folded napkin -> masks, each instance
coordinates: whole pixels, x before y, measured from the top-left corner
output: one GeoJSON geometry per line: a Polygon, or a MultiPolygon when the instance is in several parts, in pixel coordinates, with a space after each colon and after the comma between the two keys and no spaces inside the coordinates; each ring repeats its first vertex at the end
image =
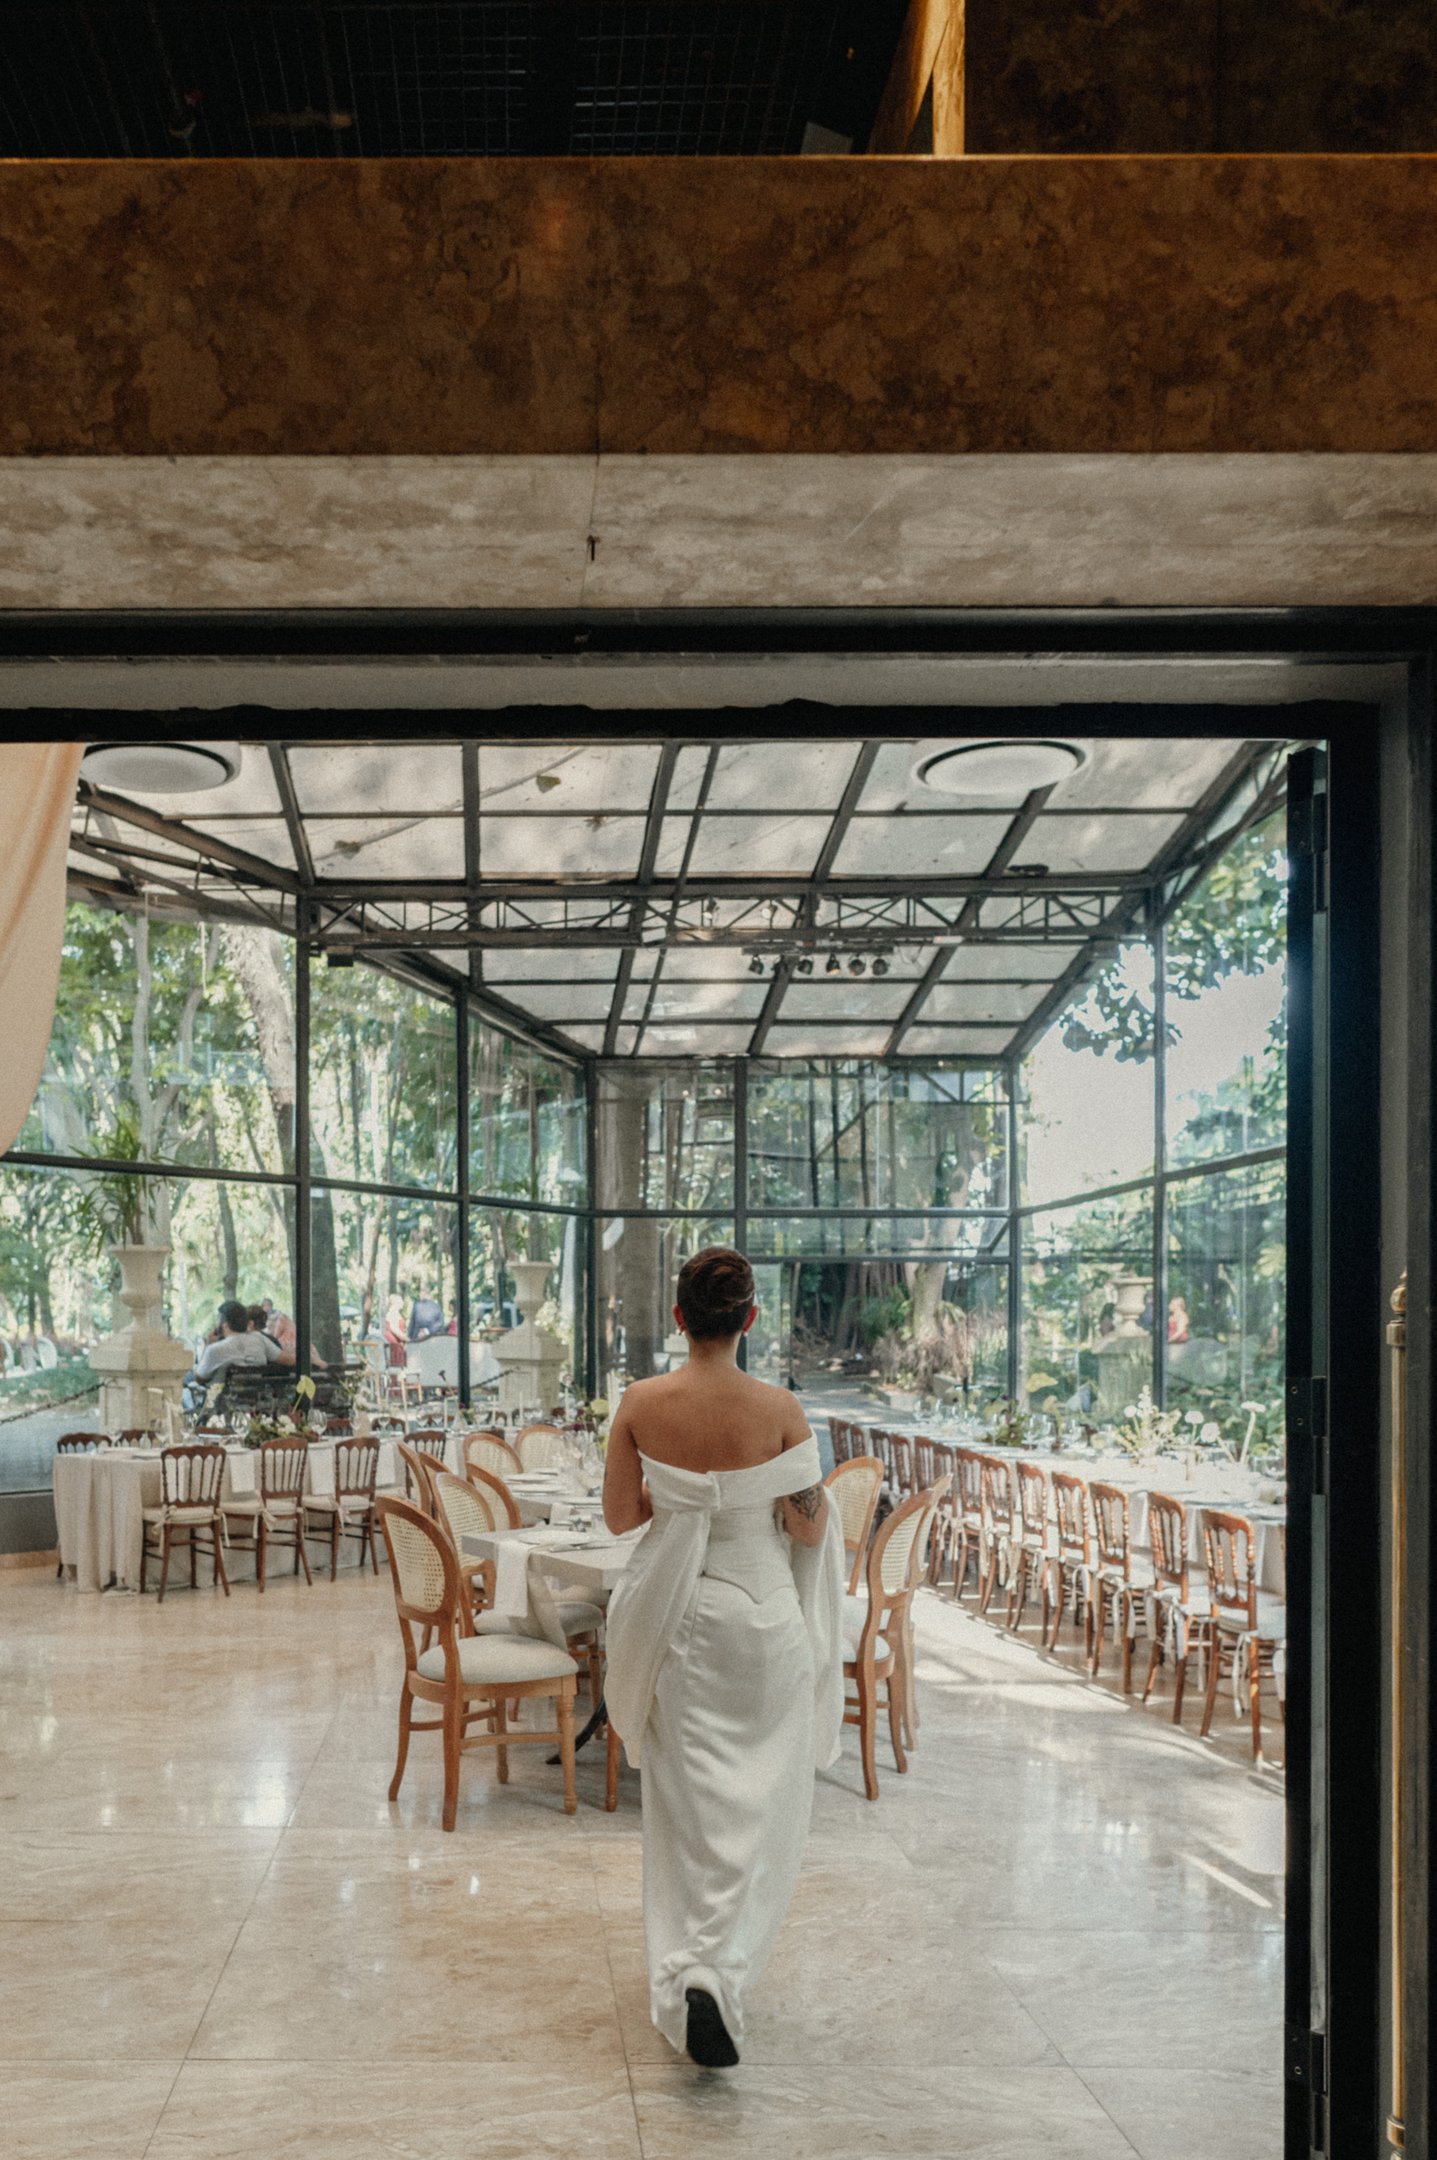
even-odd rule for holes
{"type": "Polygon", "coordinates": [[[524,1619],[529,1610],[528,1575],[528,1550],[521,1533],[508,1532],[497,1535],[496,1544],[493,1610],[501,1616],[511,1619],[524,1619]]]}

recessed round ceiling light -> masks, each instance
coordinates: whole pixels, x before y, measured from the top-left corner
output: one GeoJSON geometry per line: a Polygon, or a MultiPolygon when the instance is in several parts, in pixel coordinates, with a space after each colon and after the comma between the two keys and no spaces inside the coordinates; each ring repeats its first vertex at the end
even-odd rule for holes
{"type": "Polygon", "coordinates": [[[243,754],[238,742],[167,742],[99,742],[88,746],[81,763],[85,777],[102,786],[133,793],[154,794],[199,792],[221,786],[238,774],[243,754]]]}
{"type": "Polygon", "coordinates": [[[1019,739],[953,743],[924,751],[912,769],[916,783],[945,794],[1019,800],[1035,789],[1055,786],[1085,763],[1085,753],[1074,743],[1059,740],[1019,739]]]}

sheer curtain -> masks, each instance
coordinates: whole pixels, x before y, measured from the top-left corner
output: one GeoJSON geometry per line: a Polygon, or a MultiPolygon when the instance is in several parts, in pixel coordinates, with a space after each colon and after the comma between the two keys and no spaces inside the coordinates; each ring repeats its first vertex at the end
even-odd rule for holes
{"type": "Polygon", "coordinates": [[[7,1051],[0,1063],[0,1150],[10,1148],[23,1125],[42,1072],[54,1015],[65,910],[67,843],[83,744],[58,742],[0,745],[0,1019],[7,1051]]]}

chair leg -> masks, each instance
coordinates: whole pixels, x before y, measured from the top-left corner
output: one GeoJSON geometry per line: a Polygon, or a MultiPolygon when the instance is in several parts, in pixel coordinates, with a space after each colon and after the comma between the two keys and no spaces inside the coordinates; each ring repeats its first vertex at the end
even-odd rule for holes
{"type": "Polygon", "coordinates": [[[1155,1624],[1150,1641],[1148,1666],[1141,1697],[1142,1702],[1146,1703],[1149,1699],[1162,1653],[1161,1627],[1155,1624]]]}
{"type": "Polygon", "coordinates": [[[337,1566],[342,1518],[337,1506],[331,1521],[331,1582],[337,1579],[337,1566]]]}
{"type": "MultiPolygon", "coordinates": [[[[372,1506],[365,1519],[365,1526],[373,1575],[377,1577],[378,1572],[375,1516],[372,1506]]],[[[363,1555],[361,1549],[361,1566],[363,1555]]]]}
{"type": "Polygon", "coordinates": [[[140,1594],[144,1594],[146,1590],[147,1565],[151,1550],[148,1540],[147,1530],[142,1533],[142,1545],[139,1587],[140,1594]]]}
{"type": "Polygon", "coordinates": [[[575,1740],[573,1718],[575,1682],[570,1681],[559,1697],[557,1705],[565,1812],[571,1815],[577,1811],[577,1801],[575,1778],[575,1740]]]}
{"type": "Polygon", "coordinates": [[[998,1541],[995,1537],[990,1548],[989,1562],[986,1580],[980,1597],[979,1614],[986,1614],[997,1582],[999,1568],[1000,1552],[998,1541]]]}
{"type": "Polygon", "coordinates": [[[218,1515],[214,1518],[211,1528],[214,1574],[214,1579],[223,1587],[224,1595],[228,1598],[230,1594],[230,1588],[222,1554],[221,1520],[218,1515]]]}
{"type": "Polygon", "coordinates": [[[503,1736],[507,1731],[507,1705],[503,1698],[499,1697],[495,1701],[495,1731],[500,1736],[496,1751],[497,1778],[499,1783],[504,1784],[508,1783],[508,1749],[503,1743],[503,1736]]]}
{"type": "Polygon", "coordinates": [[[412,1716],[413,1699],[407,1684],[402,1689],[399,1717],[398,1751],[395,1769],[388,1794],[391,1803],[397,1800],[406,1764],[410,1740],[410,1724],[412,1716]]]}
{"type": "Polygon", "coordinates": [[[189,1549],[190,1571],[191,1589],[197,1588],[197,1569],[198,1555],[195,1540],[195,1526],[191,1525],[188,1532],[187,1540],[189,1549]]]}
{"type": "Polygon", "coordinates": [[[461,1754],[461,1743],[464,1723],[461,1698],[455,1695],[445,1701],[443,1715],[444,1789],[442,1821],[445,1832],[452,1832],[456,1821],[461,1754]]]}
{"type": "Polygon", "coordinates": [[[861,1748],[866,1794],[869,1801],[877,1801],[879,1792],[876,1770],[876,1681],[871,1669],[860,1668],[857,1677],[861,1748]]]}
{"type": "Polygon", "coordinates": [[[293,1519],[296,1550],[295,1573],[299,1572],[302,1565],[307,1585],[312,1586],[312,1575],[307,1553],[307,1545],[303,1515],[298,1511],[293,1519]]]}
{"type": "Polygon", "coordinates": [[[621,1742],[611,1722],[607,1727],[606,1748],[606,1775],[605,1808],[608,1813],[616,1812],[618,1804],[618,1790],[620,1763],[619,1758],[621,1742]]]}
{"type": "Polygon", "coordinates": [[[903,1741],[901,1706],[902,1702],[901,1676],[896,1665],[890,1672],[887,1682],[888,1709],[890,1736],[896,1767],[900,1774],[905,1774],[908,1766],[903,1741]]]}
{"type": "Polygon", "coordinates": [[[1089,1610],[1089,1656],[1088,1660],[1090,1673],[1095,1677],[1098,1673],[1105,1636],[1108,1601],[1108,1592],[1100,1587],[1094,1615],[1091,1604],[1089,1610]]]}
{"type": "Polygon", "coordinates": [[[262,1514],[257,1518],[256,1537],[256,1559],[258,1588],[261,1595],[265,1591],[267,1551],[267,1518],[262,1514]]]}
{"type": "Polygon", "coordinates": [[[1055,1559],[1051,1565],[1053,1585],[1051,1630],[1046,1646],[1050,1652],[1055,1651],[1065,1605],[1066,1589],[1062,1559],[1055,1559]]]}
{"type": "Polygon", "coordinates": [[[1118,1615],[1122,1630],[1122,1690],[1125,1695],[1131,1693],[1134,1634],[1134,1613],[1131,1592],[1124,1590],[1118,1615]]]}
{"type": "Polygon", "coordinates": [[[1257,1639],[1251,1639],[1248,1645],[1248,1682],[1253,1758],[1260,1761],[1262,1755],[1260,1699],[1260,1653],[1257,1639]]]}
{"type": "Polygon", "coordinates": [[[171,1526],[167,1521],[163,1526],[162,1561],[161,1576],[157,1603],[162,1604],[166,1590],[171,1554],[171,1543],[172,1531],[171,1526]]]}
{"type": "Polygon", "coordinates": [[[1207,1681],[1199,1737],[1207,1737],[1212,1721],[1222,1664],[1222,1650],[1216,1626],[1213,1626],[1208,1658],[1207,1681]]]}

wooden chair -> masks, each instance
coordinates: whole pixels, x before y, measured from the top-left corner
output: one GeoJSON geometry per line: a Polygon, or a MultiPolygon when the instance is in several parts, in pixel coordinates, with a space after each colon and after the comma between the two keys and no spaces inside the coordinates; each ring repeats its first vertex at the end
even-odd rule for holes
{"type": "Polygon", "coordinates": [[[1052,1615],[1052,1625],[1048,1648],[1055,1651],[1066,1604],[1071,1594],[1075,1628],[1083,1620],[1086,1654],[1091,1658],[1093,1629],[1091,1585],[1092,1561],[1086,1480],[1073,1473],[1055,1470],[1051,1474],[1055,1519],[1054,1545],[1048,1561],[1052,1615]]]}
{"type": "Polygon", "coordinates": [[[379,1458],[379,1439],[369,1437],[339,1439],[334,1450],[335,1488],[333,1495],[306,1494],[304,1504],[307,1532],[316,1516],[320,1518],[320,1527],[314,1534],[328,1537],[331,1549],[331,1581],[335,1580],[341,1540],[347,1536],[359,1538],[359,1566],[368,1550],[373,1572],[377,1574],[377,1528],[375,1506],[379,1458]]]}
{"type": "Polygon", "coordinates": [[[268,1548],[272,1545],[282,1548],[294,1546],[296,1575],[302,1564],[307,1584],[313,1584],[305,1542],[305,1513],[308,1466],[308,1441],[298,1436],[293,1440],[282,1438],[265,1441],[257,1451],[258,1494],[256,1498],[232,1497],[221,1505],[227,1524],[248,1524],[248,1533],[236,1537],[231,1527],[230,1544],[236,1550],[255,1550],[258,1590],[265,1590],[268,1548]]]}
{"type": "Polygon", "coordinates": [[[513,1448],[526,1472],[559,1467],[565,1455],[567,1446],[563,1433],[557,1426],[545,1422],[526,1425],[515,1437],[513,1448]]]}
{"type": "Polygon", "coordinates": [[[1254,1566],[1254,1539],[1251,1525],[1243,1515],[1203,1509],[1201,1520],[1212,1619],[1206,1688],[1200,1735],[1206,1737],[1210,1729],[1220,1678],[1245,1666],[1253,1758],[1262,1758],[1260,1692],[1263,1673],[1273,1678],[1285,1720],[1278,1657],[1285,1649],[1287,1626],[1285,1601],[1258,1590],[1254,1566]]]}
{"type": "Polygon", "coordinates": [[[92,1452],[110,1447],[112,1443],[109,1435],[96,1432],[72,1432],[60,1436],[55,1443],[55,1453],[71,1453],[92,1452]]]}
{"type": "Polygon", "coordinates": [[[980,1592],[983,1580],[982,1553],[983,1549],[984,1499],[981,1452],[956,1445],[951,1451],[953,1482],[946,1507],[946,1523],[952,1567],[952,1583],[955,1600],[964,1594],[970,1561],[975,1568],[980,1592]]]}
{"type": "Polygon", "coordinates": [[[507,1482],[514,1474],[522,1474],[524,1465],[514,1448],[497,1432],[486,1430],[467,1433],[461,1443],[461,1458],[467,1468],[477,1467],[507,1482]]]}
{"type": "Polygon", "coordinates": [[[827,1419],[830,1436],[834,1467],[836,1468],[850,1459],[851,1453],[849,1441],[850,1428],[846,1421],[831,1416],[827,1419]]]}
{"type": "Polygon", "coordinates": [[[895,1505],[912,1496],[918,1488],[915,1483],[913,1442],[909,1435],[890,1433],[889,1440],[891,1479],[895,1505]]]}
{"type": "Polygon", "coordinates": [[[925,1435],[915,1435],[912,1439],[912,1455],[915,1490],[927,1490],[934,1484],[937,1473],[935,1467],[935,1444],[931,1438],[925,1435]]]}
{"type": "Polygon", "coordinates": [[[848,1458],[827,1475],[824,1481],[837,1512],[843,1533],[845,1553],[852,1556],[847,1585],[850,1597],[857,1592],[883,1479],[882,1465],[876,1457],[860,1455],[848,1458]]]}
{"type": "Polygon", "coordinates": [[[1148,1525],[1156,1610],[1142,1700],[1148,1701],[1166,1641],[1171,1638],[1174,1664],[1173,1724],[1181,1722],[1189,1659],[1195,1649],[1211,1656],[1211,1608],[1206,1584],[1191,1584],[1187,1544],[1186,1510],[1179,1500],[1158,1492],[1148,1493],[1148,1525]]]}
{"type": "Polygon", "coordinates": [[[389,1555],[405,1660],[396,1766],[389,1790],[391,1804],[399,1797],[412,1731],[441,1731],[444,1754],[443,1829],[453,1831],[456,1818],[461,1754],[485,1746],[495,1751],[499,1783],[508,1783],[508,1748],[517,1745],[559,1745],[566,1813],[576,1813],[573,1711],[578,1673],[573,1658],[548,1642],[512,1633],[471,1634],[467,1622],[468,1604],[447,1535],[434,1520],[408,1502],[381,1495],[376,1506],[389,1555]],[[528,1698],[554,1699],[557,1725],[553,1730],[510,1729],[507,1705],[528,1698]],[[435,1704],[438,1718],[414,1720],[415,1702],[435,1704]],[[480,1720],[488,1730],[469,1731],[480,1720]]]}
{"type": "Polygon", "coordinates": [[[148,1561],[153,1555],[162,1559],[157,1604],[164,1601],[172,1548],[178,1533],[189,1552],[191,1587],[197,1587],[197,1559],[202,1550],[212,1556],[212,1583],[222,1586],[228,1599],[229,1586],[221,1552],[221,1486],[226,1463],[225,1448],[209,1443],[189,1443],[164,1449],[161,1455],[162,1505],[143,1509],[140,1591],[144,1594],[148,1561]],[[208,1532],[208,1544],[198,1542],[203,1532],[208,1532]]]}
{"type": "Polygon", "coordinates": [[[154,1444],[159,1437],[156,1428],[127,1428],[115,1435],[112,1444],[124,1446],[149,1446],[154,1444]]]}
{"type": "MultiPolygon", "coordinates": [[[[499,1481],[489,1481],[489,1489],[441,1471],[433,1479],[437,1521],[451,1542],[461,1585],[467,1589],[472,1633],[516,1632],[508,1617],[493,1613],[494,1563],[485,1560],[471,1561],[464,1556],[462,1539],[514,1526],[506,1520],[499,1481]]],[[[591,1705],[597,1706],[602,1697],[601,1607],[583,1600],[555,1601],[568,1652],[580,1667],[586,1666],[591,1705]]]]}
{"type": "Polygon", "coordinates": [[[929,1542],[927,1580],[931,1586],[938,1587],[944,1564],[953,1551],[956,1539],[956,1450],[953,1444],[926,1439],[921,1445],[925,1453],[922,1457],[915,1449],[915,1468],[920,1489],[944,1487],[929,1542]]]}
{"type": "Polygon", "coordinates": [[[1046,1471],[1035,1463],[1020,1461],[1016,1464],[1018,1491],[1018,1517],[1012,1547],[1013,1562],[1010,1575],[1007,1626],[1015,1631],[1021,1621],[1030,1586],[1036,1586],[1042,1595],[1042,1623],[1040,1640],[1046,1640],[1048,1625],[1048,1483],[1046,1471]]]}
{"type": "Polygon", "coordinates": [[[396,1447],[404,1473],[406,1498],[432,1516],[435,1512],[432,1484],[433,1476],[448,1467],[442,1456],[408,1441],[398,1441],[396,1447]]]}
{"type": "Polygon", "coordinates": [[[1088,1489],[1092,1507],[1096,1561],[1092,1582],[1093,1636],[1089,1671],[1097,1676],[1110,1612],[1122,1635],[1122,1688],[1125,1695],[1131,1691],[1133,1647],[1140,1625],[1144,1626],[1148,1597],[1154,1588],[1151,1570],[1131,1553],[1129,1495],[1123,1488],[1094,1480],[1088,1489]]]}
{"type": "Polygon", "coordinates": [[[877,1427],[867,1429],[865,1451],[874,1455],[883,1465],[886,1482],[892,1487],[894,1476],[892,1445],[892,1435],[885,1429],[877,1427]]]}
{"type": "Polygon", "coordinates": [[[915,1495],[892,1512],[872,1539],[866,1567],[867,1607],[855,1641],[850,1636],[844,1663],[846,1694],[844,1722],[859,1727],[866,1796],[873,1801],[879,1796],[876,1766],[876,1721],[880,1689],[886,1702],[891,1742],[898,1772],[907,1772],[904,1732],[911,1670],[903,1649],[914,1587],[924,1564],[926,1543],[939,1495],[935,1489],[915,1495]]]}
{"type": "Polygon", "coordinates": [[[979,1457],[982,1501],[982,1535],[987,1541],[986,1564],[979,1607],[980,1613],[986,1613],[999,1578],[1000,1568],[1011,1547],[1014,1528],[1013,1482],[1008,1463],[1003,1457],[985,1456],[979,1457]]]}

